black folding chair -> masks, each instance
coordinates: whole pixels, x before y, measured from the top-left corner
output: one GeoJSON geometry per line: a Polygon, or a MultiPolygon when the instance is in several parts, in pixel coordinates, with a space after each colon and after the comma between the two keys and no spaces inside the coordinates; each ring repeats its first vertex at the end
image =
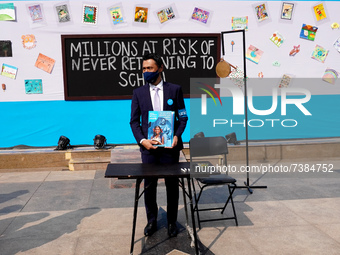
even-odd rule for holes
{"type": "Polygon", "coordinates": [[[233,198],[232,197],[236,187],[236,179],[229,176],[227,172],[223,171],[209,174],[204,174],[194,171],[205,168],[205,170],[210,168],[216,170],[211,162],[204,159],[209,156],[223,156],[220,165],[221,167],[225,166],[224,170],[226,170],[227,163],[228,145],[226,139],[221,136],[219,137],[195,137],[190,140],[190,152],[191,172],[194,178],[195,179],[200,190],[198,196],[196,193],[195,184],[194,180],[192,183],[194,194],[195,203],[194,210],[197,215],[198,225],[201,229],[201,222],[224,220],[229,220],[234,219],[237,227],[238,223],[233,198]],[[206,187],[215,186],[219,186],[221,185],[227,185],[229,193],[227,196],[226,201],[223,207],[198,208],[199,202],[203,191],[206,187]],[[233,217],[224,217],[209,219],[200,219],[199,212],[204,211],[221,210],[222,215],[230,201],[233,212],[233,217]]]}

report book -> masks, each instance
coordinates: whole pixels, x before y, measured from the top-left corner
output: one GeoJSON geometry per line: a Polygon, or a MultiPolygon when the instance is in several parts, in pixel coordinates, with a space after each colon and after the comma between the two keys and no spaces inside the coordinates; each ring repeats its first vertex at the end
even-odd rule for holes
{"type": "Polygon", "coordinates": [[[151,140],[155,141],[158,143],[154,145],[156,146],[165,147],[171,147],[173,142],[174,130],[174,119],[175,113],[172,111],[149,111],[148,122],[148,139],[151,140]]]}

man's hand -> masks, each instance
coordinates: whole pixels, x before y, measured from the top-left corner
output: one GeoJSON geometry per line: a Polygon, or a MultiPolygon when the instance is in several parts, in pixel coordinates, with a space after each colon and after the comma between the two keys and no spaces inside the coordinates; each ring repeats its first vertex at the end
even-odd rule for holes
{"type": "Polygon", "coordinates": [[[173,137],[173,142],[171,147],[164,147],[167,148],[173,148],[177,145],[178,141],[178,137],[176,136],[173,137]]]}
{"type": "Polygon", "coordinates": [[[148,150],[153,149],[157,149],[157,146],[153,146],[159,143],[156,141],[149,140],[145,139],[141,144],[148,150]]]}

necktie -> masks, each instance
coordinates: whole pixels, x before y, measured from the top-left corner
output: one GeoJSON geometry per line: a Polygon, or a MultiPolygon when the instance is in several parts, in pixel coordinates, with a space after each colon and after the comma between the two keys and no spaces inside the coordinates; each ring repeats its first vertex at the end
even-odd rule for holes
{"type": "Polygon", "coordinates": [[[161,111],[160,98],[158,93],[159,89],[160,88],[156,87],[153,89],[155,90],[154,101],[154,111],[161,111]]]}

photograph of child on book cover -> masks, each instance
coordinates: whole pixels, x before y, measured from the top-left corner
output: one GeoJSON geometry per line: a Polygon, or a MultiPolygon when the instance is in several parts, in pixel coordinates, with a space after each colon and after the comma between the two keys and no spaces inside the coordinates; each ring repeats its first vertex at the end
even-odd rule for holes
{"type": "Polygon", "coordinates": [[[155,141],[159,144],[156,145],[163,145],[164,143],[164,139],[163,132],[160,126],[159,127],[158,125],[153,128],[153,135],[151,136],[151,140],[154,141],[155,141]]]}
{"type": "Polygon", "coordinates": [[[172,145],[173,140],[174,118],[174,112],[168,111],[150,111],[149,113],[148,130],[148,139],[157,141],[158,143],[159,144],[154,144],[155,146],[166,147],[171,147],[172,145]]]}

